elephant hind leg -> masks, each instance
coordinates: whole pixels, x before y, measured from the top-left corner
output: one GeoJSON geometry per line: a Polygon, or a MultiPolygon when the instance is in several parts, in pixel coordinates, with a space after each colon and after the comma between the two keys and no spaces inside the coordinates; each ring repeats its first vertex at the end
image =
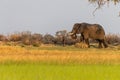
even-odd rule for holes
{"type": "Polygon", "coordinates": [[[102,40],[97,40],[99,43],[98,47],[101,48],[102,48],[102,40]]]}
{"type": "Polygon", "coordinates": [[[106,42],[104,41],[106,40],[102,40],[104,47],[107,48],[108,46],[106,42]]]}

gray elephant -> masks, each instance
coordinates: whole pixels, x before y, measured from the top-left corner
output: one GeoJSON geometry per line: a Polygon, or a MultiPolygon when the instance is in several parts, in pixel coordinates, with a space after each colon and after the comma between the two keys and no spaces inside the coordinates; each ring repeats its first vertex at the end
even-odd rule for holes
{"type": "Polygon", "coordinates": [[[87,47],[90,47],[89,42],[89,38],[97,40],[99,43],[99,48],[102,48],[102,43],[106,49],[108,46],[105,40],[105,32],[102,26],[98,24],[94,24],[84,23],[77,23],[75,24],[74,25],[72,31],[71,30],[70,34],[73,39],[76,39],[77,38],[76,34],[81,34],[82,40],[86,42],[85,43],[89,46],[87,47]]]}

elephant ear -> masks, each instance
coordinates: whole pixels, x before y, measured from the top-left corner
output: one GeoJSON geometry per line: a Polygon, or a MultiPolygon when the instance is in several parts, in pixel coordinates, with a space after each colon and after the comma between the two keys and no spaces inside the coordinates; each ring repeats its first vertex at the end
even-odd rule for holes
{"type": "Polygon", "coordinates": [[[78,32],[78,31],[80,28],[81,24],[80,23],[76,23],[74,26],[74,30],[75,30],[77,34],[78,32]]]}
{"type": "Polygon", "coordinates": [[[78,30],[79,26],[79,23],[75,23],[73,28],[74,30],[78,30]]]}
{"type": "Polygon", "coordinates": [[[80,33],[80,31],[81,23],[75,23],[71,32],[71,35],[75,35],[80,33]]]}
{"type": "Polygon", "coordinates": [[[77,27],[77,32],[78,34],[82,33],[83,29],[83,28],[82,24],[79,23],[77,27]]]}

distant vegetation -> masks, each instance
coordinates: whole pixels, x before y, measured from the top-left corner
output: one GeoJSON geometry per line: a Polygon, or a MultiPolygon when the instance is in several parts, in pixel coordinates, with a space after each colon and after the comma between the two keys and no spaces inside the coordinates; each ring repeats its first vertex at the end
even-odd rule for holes
{"type": "MultiPolygon", "coordinates": [[[[62,31],[57,31],[55,35],[47,34],[44,35],[39,33],[32,33],[29,31],[20,32],[14,33],[7,35],[0,34],[0,39],[1,43],[0,44],[11,45],[19,45],[24,47],[26,45],[31,45],[37,47],[38,47],[43,44],[46,44],[59,45],[63,46],[68,45],[73,45],[80,42],[80,35],[78,35],[76,40],[71,39],[70,35],[67,34],[69,33],[65,30],[60,30],[62,31]]],[[[106,40],[108,44],[113,45],[119,45],[120,43],[120,34],[107,34],[106,36],[106,40]]],[[[91,43],[96,43],[96,41],[94,40],[90,40],[91,43]]]]}

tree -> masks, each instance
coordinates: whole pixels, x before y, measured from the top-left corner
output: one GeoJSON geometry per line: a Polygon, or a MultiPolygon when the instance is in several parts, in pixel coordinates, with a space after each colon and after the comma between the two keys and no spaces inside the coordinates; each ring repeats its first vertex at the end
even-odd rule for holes
{"type": "MultiPolygon", "coordinates": [[[[113,4],[115,5],[120,2],[120,0],[92,0],[88,0],[89,2],[93,4],[93,3],[97,4],[97,6],[95,10],[94,10],[92,14],[93,14],[94,17],[96,15],[94,14],[96,11],[97,10],[101,8],[102,8],[102,6],[106,4],[107,4],[108,6],[110,1],[115,3],[113,4]]],[[[119,11],[119,15],[120,17],[120,13],[119,11]]]]}
{"type": "Polygon", "coordinates": [[[27,45],[31,45],[32,42],[31,41],[32,37],[30,36],[32,35],[30,31],[24,31],[22,32],[21,33],[22,39],[21,40],[23,44],[27,45]]]}
{"type": "Polygon", "coordinates": [[[43,40],[42,34],[35,33],[31,35],[31,41],[32,45],[38,47],[42,42],[42,38],[43,40]]]}
{"type": "Polygon", "coordinates": [[[115,5],[120,2],[120,0],[87,0],[91,3],[97,3],[99,7],[100,6],[106,4],[107,3],[108,5],[110,1],[114,2],[115,5]]]}
{"type": "Polygon", "coordinates": [[[0,41],[8,41],[7,37],[1,34],[0,35],[0,41]]]}
{"type": "Polygon", "coordinates": [[[43,39],[43,43],[46,44],[53,44],[54,42],[53,43],[54,39],[54,35],[53,37],[51,34],[48,34],[44,35],[43,39]]]}
{"type": "Polygon", "coordinates": [[[57,31],[56,34],[56,38],[57,36],[58,40],[61,40],[63,46],[65,46],[65,40],[67,35],[67,31],[65,30],[60,30],[62,31],[57,31]]]}

